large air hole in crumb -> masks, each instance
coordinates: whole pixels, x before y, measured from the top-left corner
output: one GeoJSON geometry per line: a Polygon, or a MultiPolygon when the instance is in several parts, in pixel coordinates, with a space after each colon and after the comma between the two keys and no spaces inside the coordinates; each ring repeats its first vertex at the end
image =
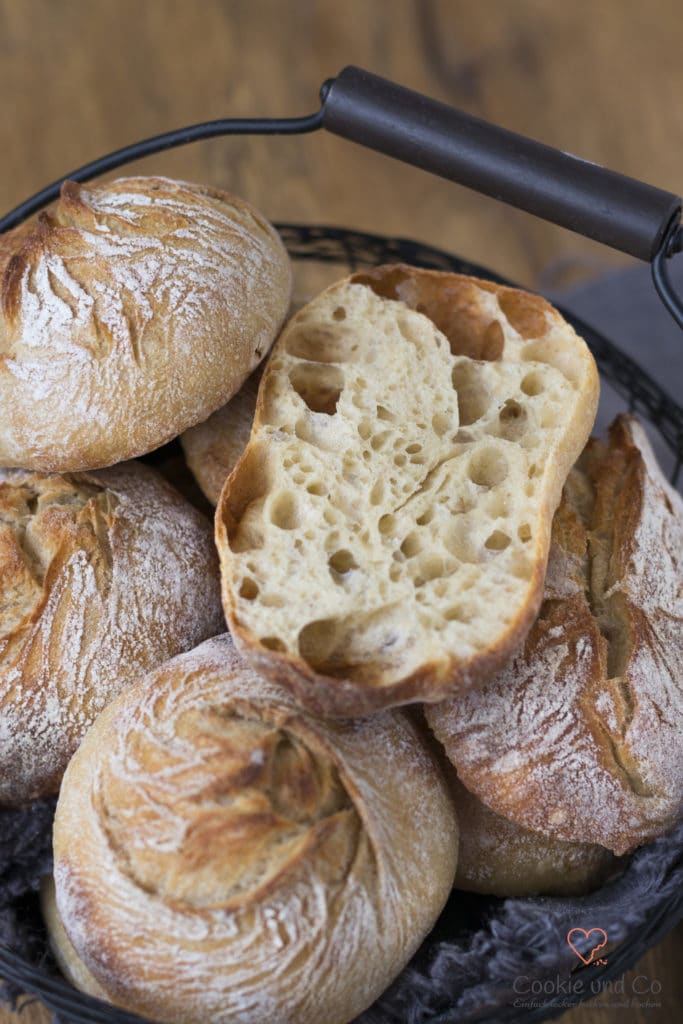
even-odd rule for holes
{"type": "Polygon", "coordinates": [[[350,551],[346,549],[342,549],[337,551],[328,559],[328,563],[331,570],[340,575],[343,575],[358,568],[358,565],[350,551]]]}
{"type": "Polygon", "coordinates": [[[453,425],[453,418],[443,413],[436,413],[432,418],[432,429],[437,436],[441,437],[446,434],[453,425]]]}
{"type": "Polygon", "coordinates": [[[434,514],[434,510],[430,507],[416,519],[416,524],[421,526],[424,525],[428,525],[432,521],[434,514]]]}
{"type": "Polygon", "coordinates": [[[286,350],[292,356],[313,362],[322,363],[342,363],[349,360],[350,356],[349,347],[349,332],[339,332],[331,328],[301,328],[289,334],[286,344],[286,350]]]}
{"type": "Polygon", "coordinates": [[[374,435],[371,441],[371,448],[375,451],[381,450],[392,436],[392,431],[386,430],[374,435]]]}
{"type": "Polygon", "coordinates": [[[370,504],[374,506],[381,504],[384,496],[384,483],[382,480],[378,480],[373,486],[369,496],[370,504]]]}
{"type": "Polygon", "coordinates": [[[399,453],[394,456],[394,463],[397,467],[401,468],[406,465],[407,460],[407,456],[403,453],[399,453]]]}
{"type": "Polygon", "coordinates": [[[239,596],[246,600],[250,601],[255,600],[259,593],[259,588],[253,580],[249,578],[245,578],[242,583],[239,590],[239,596]]]}
{"type": "Polygon", "coordinates": [[[472,455],[468,468],[468,474],[471,481],[480,486],[490,488],[502,483],[507,477],[509,469],[507,460],[502,452],[493,447],[485,447],[472,455]]]}
{"type": "Polygon", "coordinates": [[[470,622],[472,617],[472,611],[461,604],[456,604],[447,609],[444,614],[445,621],[458,621],[464,623],[470,622]]]}
{"type": "Polygon", "coordinates": [[[422,450],[422,445],[417,443],[413,443],[406,447],[406,453],[411,455],[418,453],[422,450]]]}
{"type": "Polygon", "coordinates": [[[541,394],[545,389],[545,382],[541,373],[535,371],[525,375],[521,382],[521,390],[527,395],[532,397],[541,394]]]}
{"type": "Polygon", "coordinates": [[[487,539],[485,542],[485,547],[492,551],[501,551],[508,547],[510,543],[510,537],[505,533],[496,529],[487,539]]]}
{"type": "Polygon", "coordinates": [[[277,652],[285,653],[287,649],[285,643],[278,637],[269,636],[260,638],[260,644],[267,649],[277,652]]]}
{"type": "Polygon", "coordinates": [[[313,481],[308,485],[306,489],[309,494],[316,496],[324,496],[328,493],[327,488],[322,482],[317,481],[313,481]]]}
{"type": "Polygon", "coordinates": [[[463,360],[455,363],[452,372],[452,383],[458,397],[459,421],[460,425],[464,426],[474,423],[482,417],[489,407],[491,398],[488,388],[485,383],[482,368],[475,362],[463,360]]]}
{"type": "Polygon", "coordinates": [[[332,318],[336,321],[342,321],[346,319],[346,309],[342,306],[338,306],[340,307],[336,307],[332,314],[332,318]]]}
{"type": "Polygon", "coordinates": [[[389,535],[395,530],[396,524],[396,518],[391,514],[385,514],[379,519],[378,526],[379,530],[382,535],[389,535]]]}
{"type": "Polygon", "coordinates": [[[361,439],[366,440],[371,436],[372,432],[372,425],[368,419],[362,419],[358,426],[358,433],[361,439]]]}
{"type": "Polygon", "coordinates": [[[257,442],[245,454],[241,463],[241,470],[236,475],[233,487],[229,493],[225,502],[224,519],[231,548],[236,554],[261,546],[263,542],[261,516],[262,499],[268,492],[271,485],[270,474],[265,470],[263,446],[257,442]]]}
{"type": "Polygon", "coordinates": [[[338,367],[328,365],[311,363],[297,365],[290,370],[289,379],[292,387],[312,412],[332,415],[336,412],[337,404],[345,383],[344,374],[338,367]]]}
{"type": "Polygon", "coordinates": [[[572,384],[577,385],[581,376],[584,371],[583,362],[577,358],[575,347],[572,343],[565,344],[556,337],[551,340],[547,339],[537,341],[525,346],[522,355],[525,360],[545,363],[555,368],[567,378],[572,384]]]}
{"type": "Polygon", "coordinates": [[[551,311],[549,305],[539,297],[513,289],[507,289],[499,293],[498,299],[500,307],[509,322],[522,338],[535,338],[547,331],[547,313],[551,311]]]}
{"type": "Polygon", "coordinates": [[[299,632],[298,645],[299,654],[306,662],[315,667],[325,662],[333,652],[337,640],[338,626],[334,619],[320,619],[309,623],[299,632]]]}
{"type": "Polygon", "coordinates": [[[422,549],[422,542],[419,536],[416,532],[409,533],[402,543],[400,549],[406,558],[411,558],[417,555],[422,549]]]}
{"type": "Polygon", "coordinates": [[[381,405],[377,405],[376,410],[376,416],[379,421],[394,422],[394,417],[390,411],[385,407],[381,405]]]}
{"type": "Polygon", "coordinates": [[[294,495],[288,492],[283,492],[273,498],[270,508],[270,519],[273,525],[283,530],[293,530],[299,525],[299,519],[297,505],[294,495]]]}
{"type": "Polygon", "coordinates": [[[515,399],[507,399],[499,413],[500,436],[512,441],[518,441],[526,431],[527,425],[527,412],[515,399]]]}
{"type": "Polygon", "coordinates": [[[518,532],[518,536],[520,540],[524,543],[528,542],[531,538],[532,535],[530,526],[526,523],[519,526],[518,532]]]}

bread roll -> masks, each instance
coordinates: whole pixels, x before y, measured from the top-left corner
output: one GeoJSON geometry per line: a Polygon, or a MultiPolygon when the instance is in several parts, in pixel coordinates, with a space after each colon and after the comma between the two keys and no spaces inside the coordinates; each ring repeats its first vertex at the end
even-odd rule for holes
{"type": "Polygon", "coordinates": [[[226,634],[168,662],[108,707],[89,732],[66,772],[58,803],[54,831],[56,906],[63,928],[51,926],[52,939],[67,977],[124,1008],[168,1022],[345,1024],[371,1003],[405,964],[433,924],[448,895],[456,869],[457,825],[444,781],[409,719],[394,711],[367,720],[323,723],[299,711],[288,692],[256,675],[237,654],[226,634]]]}
{"type": "Polygon", "coordinates": [[[151,470],[134,462],[107,470],[66,476],[44,476],[20,470],[0,469],[0,805],[15,805],[56,792],[68,761],[90,724],[105,705],[149,668],[223,630],[217,562],[209,523],[151,470]]]}
{"type": "Polygon", "coordinates": [[[216,189],[158,178],[128,178],[97,186],[66,182],[56,207],[0,238],[0,465],[62,472],[102,467],[148,452],[203,419],[228,400],[267,352],[287,312],[292,278],[287,254],[274,228],[247,203],[216,189]]]}
{"type": "Polygon", "coordinates": [[[224,483],[240,459],[249,441],[255,412],[259,384],[263,369],[259,367],[248,379],[240,390],[227,404],[216,411],[204,422],[197,425],[182,435],[181,442],[187,463],[203,493],[211,504],[215,506],[219,499],[224,483]]]}
{"type": "Polygon", "coordinates": [[[617,863],[616,858],[605,848],[591,844],[563,842],[520,827],[492,811],[465,788],[453,773],[451,791],[458,819],[460,836],[455,887],[467,891],[502,897],[525,897],[537,895],[570,896],[584,895],[601,885],[617,863]]]}
{"type": "Polygon", "coordinates": [[[223,490],[216,517],[226,616],[236,642],[256,667],[286,684],[306,708],[325,715],[366,714],[377,708],[415,701],[437,701],[483,678],[502,665],[533,622],[541,599],[552,516],[568,471],[585,444],[594,419],[598,393],[597,369],[585,344],[543,299],[484,281],[406,267],[384,267],[334,285],[293,316],[274,349],[263,375],[250,443],[223,490]]]}
{"type": "Polygon", "coordinates": [[[641,426],[633,419],[620,416],[610,428],[608,444],[592,440],[569,480],[555,521],[543,606],[523,648],[507,667],[478,688],[426,710],[427,719],[466,786],[496,812],[526,828],[569,842],[600,844],[620,855],[669,830],[683,812],[683,501],[664,479],[641,426]]]}

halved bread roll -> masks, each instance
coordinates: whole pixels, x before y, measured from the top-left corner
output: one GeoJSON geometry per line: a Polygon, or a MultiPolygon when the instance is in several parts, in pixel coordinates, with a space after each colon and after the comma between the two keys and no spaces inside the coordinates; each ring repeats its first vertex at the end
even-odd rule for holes
{"type": "Polygon", "coordinates": [[[566,476],[590,433],[598,397],[597,370],[586,345],[543,299],[519,291],[464,277],[398,266],[355,275],[324,292],[295,315],[276,344],[261,383],[250,445],[225,485],[217,511],[216,534],[222,567],[224,605],[230,629],[243,652],[258,668],[289,686],[303,705],[323,715],[369,714],[373,709],[419,700],[436,702],[498,669],[529,629],[540,604],[552,517],[566,476]]]}
{"type": "Polygon", "coordinates": [[[553,539],[541,613],[515,659],[479,687],[426,710],[427,719],[466,787],[496,812],[526,828],[563,841],[599,844],[620,854],[669,831],[683,811],[683,501],[664,479],[641,426],[633,418],[619,417],[610,429],[608,444],[592,440],[568,480],[553,526],[553,539]]]}
{"type": "Polygon", "coordinates": [[[54,828],[56,908],[47,892],[48,924],[61,968],[78,987],[153,1019],[186,1024],[286,1024],[345,1024],[375,1000],[411,956],[434,923],[452,887],[457,853],[457,822],[444,779],[413,724],[401,712],[387,712],[362,721],[321,722],[300,711],[288,691],[259,677],[238,655],[226,634],[166,663],[108,707],[93,726],[69,766],[60,793],[54,828]]]}

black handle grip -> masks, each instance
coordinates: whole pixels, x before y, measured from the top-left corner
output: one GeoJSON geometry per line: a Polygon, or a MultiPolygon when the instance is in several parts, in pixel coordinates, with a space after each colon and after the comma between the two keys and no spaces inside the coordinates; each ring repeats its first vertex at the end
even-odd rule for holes
{"type": "Polygon", "coordinates": [[[491,124],[350,65],[325,87],[322,115],[323,127],[341,136],[464,185],[646,261],[652,261],[670,224],[681,214],[681,199],[677,196],[491,124]]]}

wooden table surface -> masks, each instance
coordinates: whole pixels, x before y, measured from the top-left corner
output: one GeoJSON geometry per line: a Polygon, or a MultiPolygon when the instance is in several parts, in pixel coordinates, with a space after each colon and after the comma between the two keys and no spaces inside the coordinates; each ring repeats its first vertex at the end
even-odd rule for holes
{"type": "MultiPolygon", "coordinates": [[[[680,0],[577,0],[567,5],[544,0],[305,0],[115,0],[0,0],[0,210],[4,211],[46,183],[98,155],[148,135],[220,116],[292,116],[317,109],[319,84],[351,62],[522,133],[680,194],[683,150],[683,23],[680,0]]],[[[217,139],[146,159],[129,169],[213,183],[248,197],[273,220],[334,224],[415,238],[449,249],[535,289],[558,287],[628,264],[629,259],[501,204],[319,132],[308,137],[217,139]]],[[[680,1020],[683,932],[679,929],[648,955],[626,981],[626,992],[638,976],[656,982],[652,1008],[580,1007],[561,1018],[571,1024],[654,1021],[661,1024],[680,1020]]],[[[26,1024],[46,1021],[45,1011],[33,1004],[20,1017],[26,1024]]],[[[0,1009],[0,1024],[20,1019],[0,1009]]],[[[600,1003],[624,1002],[613,995],[600,1003]]]]}

